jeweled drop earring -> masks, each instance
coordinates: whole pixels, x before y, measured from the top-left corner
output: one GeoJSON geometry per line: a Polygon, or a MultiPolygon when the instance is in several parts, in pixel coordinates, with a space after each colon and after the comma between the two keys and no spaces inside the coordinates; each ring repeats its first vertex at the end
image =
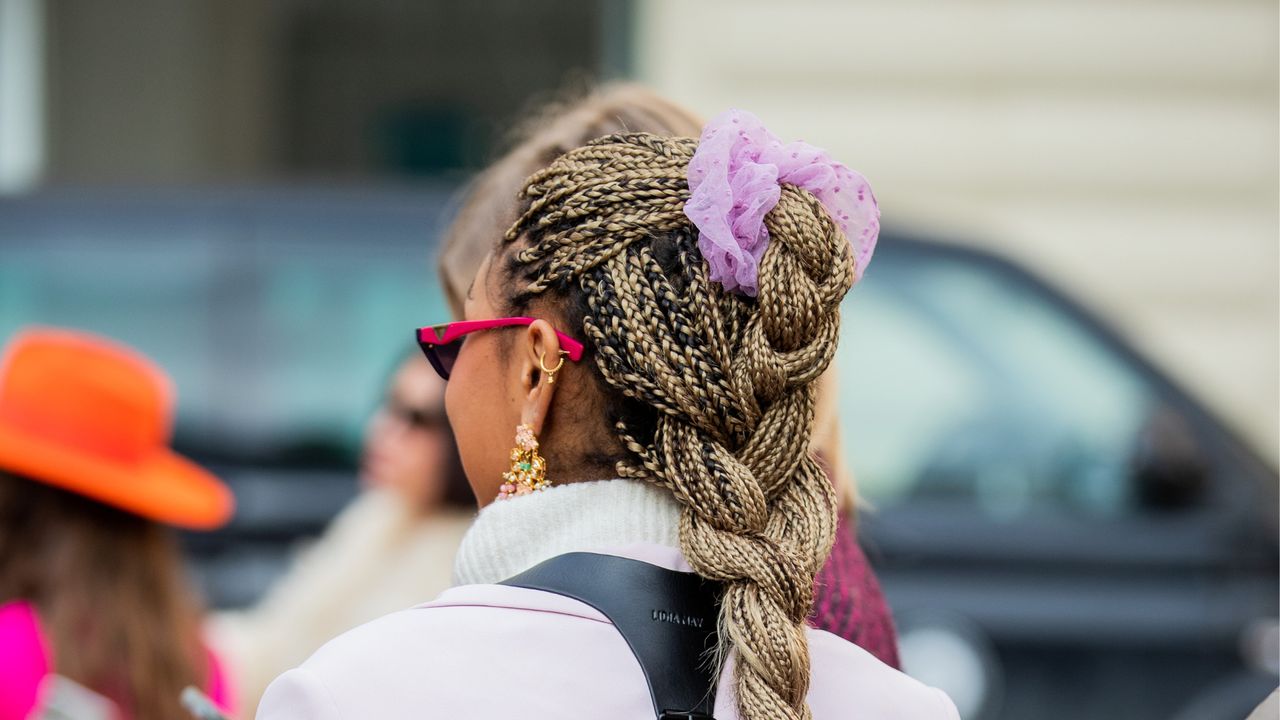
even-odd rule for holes
{"type": "Polygon", "coordinates": [[[512,450],[510,456],[512,464],[510,470],[503,474],[498,499],[504,499],[545,489],[550,484],[546,479],[545,459],[537,453],[539,446],[531,426],[523,423],[517,427],[516,436],[516,445],[512,450]]]}

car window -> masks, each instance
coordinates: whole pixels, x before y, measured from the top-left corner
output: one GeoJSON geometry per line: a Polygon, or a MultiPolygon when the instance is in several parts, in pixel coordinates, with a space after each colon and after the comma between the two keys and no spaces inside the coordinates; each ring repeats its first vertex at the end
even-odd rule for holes
{"type": "Polygon", "coordinates": [[[154,211],[108,218],[111,222],[60,222],[41,215],[33,225],[33,242],[6,242],[0,250],[0,339],[27,324],[40,323],[84,329],[113,337],[140,349],[161,364],[174,379],[179,397],[177,432],[185,452],[235,455],[256,460],[284,456],[288,462],[315,460],[351,463],[359,443],[360,430],[396,363],[413,352],[412,328],[448,317],[431,265],[428,233],[435,228],[419,215],[368,222],[364,217],[342,219],[343,212],[322,213],[319,220],[285,214],[258,216],[244,209],[212,219],[188,212],[171,223],[153,223],[154,211]]]}
{"type": "Polygon", "coordinates": [[[993,518],[1011,518],[1041,508],[1100,515],[1121,513],[1133,502],[1129,476],[1134,445],[1156,403],[1154,393],[1142,376],[1027,280],[962,255],[901,252],[879,257],[843,307],[842,341],[836,360],[845,446],[861,492],[875,505],[888,506],[911,499],[935,498],[971,503],[993,518]]]}
{"type": "Polygon", "coordinates": [[[6,338],[26,324],[45,324],[89,330],[137,347],[168,369],[178,387],[183,414],[200,417],[209,401],[208,390],[215,386],[218,349],[212,330],[216,325],[215,280],[220,274],[218,264],[205,254],[205,245],[185,237],[170,243],[121,242],[114,238],[97,236],[5,245],[0,270],[0,337],[6,338]]]}

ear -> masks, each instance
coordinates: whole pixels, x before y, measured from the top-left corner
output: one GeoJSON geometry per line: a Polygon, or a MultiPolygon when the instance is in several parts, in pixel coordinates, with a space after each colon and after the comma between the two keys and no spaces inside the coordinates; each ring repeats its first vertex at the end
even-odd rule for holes
{"type": "Polygon", "coordinates": [[[522,368],[520,388],[522,392],[521,422],[532,427],[535,435],[541,435],[564,367],[561,363],[562,358],[560,342],[551,324],[544,320],[538,319],[521,334],[518,350],[522,368]],[[554,374],[558,382],[551,382],[552,375],[545,371],[556,368],[561,368],[554,374]]]}

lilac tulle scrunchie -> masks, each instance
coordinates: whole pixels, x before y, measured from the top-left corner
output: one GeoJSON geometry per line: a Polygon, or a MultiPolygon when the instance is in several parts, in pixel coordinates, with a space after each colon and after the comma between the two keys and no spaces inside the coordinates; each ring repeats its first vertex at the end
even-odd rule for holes
{"type": "Polygon", "coordinates": [[[830,157],[824,150],[800,141],[784,144],[750,112],[729,109],[709,122],[705,127],[687,172],[691,196],[683,211],[699,230],[698,248],[709,264],[711,279],[722,284],[725,289],[753,297],[758,294],[758,268],[769,239],[763,218],[779,202],[781,182],[793,185],[814,194],[852,244],[855,280],[860,278],[874,251],[879,231],[879,209],[866,178],[830,157]]]}

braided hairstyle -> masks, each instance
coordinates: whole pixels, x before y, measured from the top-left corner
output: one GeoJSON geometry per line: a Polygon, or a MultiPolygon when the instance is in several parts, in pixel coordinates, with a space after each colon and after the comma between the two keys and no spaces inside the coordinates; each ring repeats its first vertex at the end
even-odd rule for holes
{"type": "Polygon", "coordinates": [[[729,292],[708,278],[708,267],[697,249],[696,230],[682,212],[690,196],[685,173],[698,141],[638,133],[610,135],[571,151],[529,178],[522,194],[526,209],[501,243],[509,307],[523,308],[539,297],[552,297],[570,327],[581,327],[621,450],[614,462],[619,476],[651,480],[669,489],[681,505],[680,541],[683,552],[697,574],[725,584],[720,620],[722,651],[736,651],[736,699],[742,718],[808,718],[809,659],[804,623],[812,603],[814,578],[830,551],[836,527],[836,503],[831,483],[808,450],[817,378],[827,367],[836,348],[840,302],[855,278],[849,243],[815,197],[785,184],[778,204],[765,218],[771,241],[762,258],[756,299],[729,292]]]}

